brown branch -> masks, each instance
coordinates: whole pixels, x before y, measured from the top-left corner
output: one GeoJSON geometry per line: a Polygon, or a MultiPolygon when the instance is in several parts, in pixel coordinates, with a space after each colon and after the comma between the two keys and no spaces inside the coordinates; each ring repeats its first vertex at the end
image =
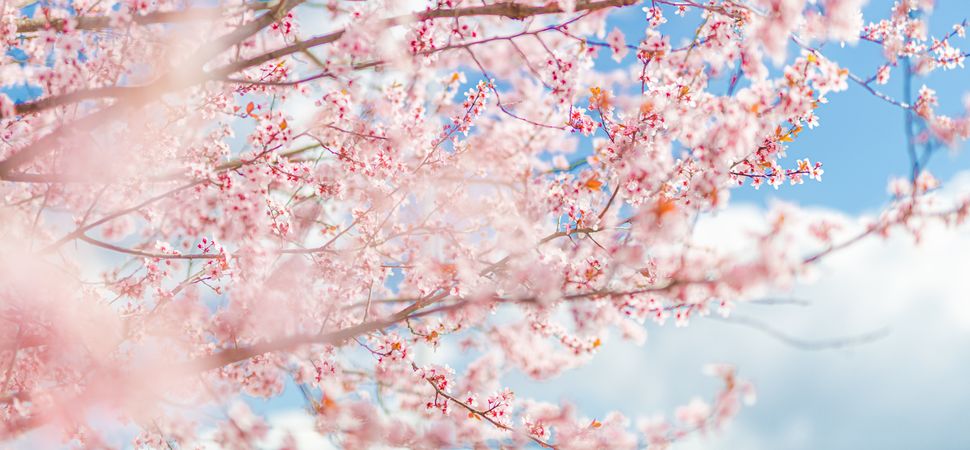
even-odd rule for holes
{"type": "Polygon", "coordinates": [[[769,325],[765,322],[751,317],[734,315],[726,318],[712,314],[709,318],[723,322],[747,327],[764,333],[790,346],[803,350],[820,350],[837,349],[870,343],[888,336],[890,331],[888,327],[881,328],[876,330],[856,335],[829,339],[813,340],[803,339],[791,336],[769,325]]]}
{"type": "Polygon", "coordinates": [[[162,259],[185,259],[189,260],[198,259],[217,259],[223,256],[219,254],[210,254],[206,253],[198,254],[172,254],[149,252],[121,247],[89,237],[85,234],[82,234],[77,238],[92,245],[117,252],[122,253],[149,258],[162,259]]]}
{"type": "Polygon", "coordinates": [[[136,211],[150,204],[161,200],[181,191],[195,187],[207,181],[203,180],[184,185],[150,198],[134,206],[113,212],[92,223],[85,225],[79,227],[72,232],[44,248],[40,253],[48,253],[53,251],[65,243],[81,237],[89,230],[93,228],[117,218],[136,211]]]}
{"type": "MultiPolygon", "coordinates": [[[[489,5],[466,7],[450,9],[436,9],[382,20],[382,26],[387,27],[439,18],[453,18],[473,16],[497,16],[520,20],[533,16],[565,12],[554,2],[544,6],[530,6],[523,4],[511,2],[501,2],[489,5]]],[[[238,71],[318,46],[336,41],[345,34],[346,28],[303,41],[257,56],[232,63],[215,70],[210,74],[217,79],[225,78],[238,71]]],[[[619,7],[633,5],[638,0],[604,0],[598,1],[582,0],[577,2],[575,11],[593,11],[611,7],[619,7]]]]}
{"type": "MultiPolygon", "coordinates": [[[[328,333],[305,335],[296,335],[248,346],[228,349],[190,361],[176,364],[166,363],[156,366],[143,368],[132,373],[126,378],[127,382],[115,383],[110,390],[114,395],[120,390],[135,388],[142,389],[138,384],[146,380],[173,380],[188,376],[196,375],[249,359],[262,354],[291,349],[305,344],[329,344],[334,345],[364,334],[381,330],[408,319],[421,317],[455,308],[464,304],[460,303],[408,314],[404,312],[410,307],[386,319],[377,320],[328,333]]],[[[7,439],[45,425],[51,419],[51,415],[38,412],[29,417],[7,422],[0,430],[0,439],[7,439]]],[[[94,403],[105,392],[106,386],[94,385],[54,406],[54,408],[71,405],[70,411],[77,411],[76,405],[88,405],[94,403]]],[[[99,380],[96,373],[91,379],[99,380]]]]}
{"type": "MultiPolygon", "coordinates": [[[[3,181],[31,183],[107,183],[119,181],[95,174],[62,172],[56,173],[42,173],[12,172],[2,177],[3,181]]],[[[262,159],[262,154],[249,159],[236,158],[227,162],[217,165],[212,169],[214,173],[219,173],[232,170],[252,164],[262,159]]],[[[144,176],[144,181],[154,182],[177,181],[205,181],[203,180],[193,180],[181,172],[173,171],[173,172],[156,176],[144,176]]],[[[286,159],[320,147],[320,144],[312,144],[279,153],[280,157],[286,159]]],[[[274,147],[273,151],[279,149],[274,147]]]]}
{"type": "MultiPolygon", "coordinates": [[[[443,312],[459,309],[473,303],[469,300],[462,300],[458,302],[429,309],[423,309],[447,299],[449,291],[445,290],[425,298],[418,300],[389,317],[350,327],[329,333],[292,336],[273,341],[256,344],[248,347],[233,348],[186,363],[185,368],[191,372],[210,370],[247,359],[261,354],[290,349],[297,346],[307,344],[337,344],[366,333],[381,330],[404,321],[443,312]]],[[[641,289],[634,291],[608,291],[600,290],[564,296],[563,299],[570,300],[593,297],[607,297],[631,295],[668,290],[677,286],[694,283],[708,283],[708,281],[691,281],[673,280],[665,285],[641,289]]],[[[526,298],[512,301],[526,303],[535,299],[526,298]]]]}
{"type": "Polygon", "coordinates": [[[880,229],[880,227],[875,225],[870,225],[866,230],[847,240],[835,245],[830,246],[824,250],[817,253],[804,259],[802,264],[811,264],[816,262],[827,255],[834,252],[851,246],[880,229]]]}
{"type": "MultiPolygon", "coordinates": [[[[523,20],[532,16],[559,13],[565,12],[554,1],[542,6],[531,6],[526,4],[509,1],[505,1],[488,5],[460,8],[449,10],[430,10],[418,14],[421,20],[437,18],[450,18],[468,16],[500,16],[518,20],[523,20]]],[[[611,7],[621,7],[633,5],[640,0],[602,0],[598,1],[588,0],[578,0],[575,5],[574,11],[593,11],[611,7]]]]}
{"type": "Polygon", "coordinates": [[[141,87],[115,86],[107,86],[76,91],[64,94],[47,97],[34,101],[16,105],[15,108],[18,115],[30,114],[56,107],[94,99],[111,98],[120,98],[137,91],[141,87]]]}
{"type": "MultiPolygon", "coordinates": [[[[584,234],[590,237],[592,234],[607,230],[607,228],[601,228],[597,229],[591,228],[578,228],[570,231],[559,231],[546,236],[539,241],[536,245],[536,247],[540,246],[552,240],[562,237],[570,236],[574,234],[584,234]]],[[[488,275],[508,263],[515,255],[510,254],[498,261],[490,265],[478,273],[481,276],[488,275]]]]}
{"type": "MultiPolygon", "coordinates": [[[[507,431],[516,432],[514,428],[510,427],[499,422],[490,417],[484,412],[477,409],[441,390],[432,380],[425,378],[426,381],[432,386],[436,393],[466,410],[470,413],[485,420],[497,428],[507,431]]],[[[556,449],[556,446],[528,433],[523,433],[531,440],[543,448],[556,449]]],[[[413,369],[417,371],[418,367],[412,362],[413,369]]]]}
{"type": "MultiPolygon", "coordinates": [[[[109,15],[100,15],[98,16],[85,16],[65,18],[35,18],[22,20],[17,25],[17,33],[24,34],[50,29],[59,31],[64,28],[68,20],[74,21],[74,29],[81,30],[97,30],[110,28],[114,17],[109,15]]],[[[144,25],[168,23],[182,23],[200,21],[208,21],[221,18],[226,11],[226,8],[195,8],[186,10],[170,11],[157,11],[142,15],[134,15],[131,20],[138,25],[144,25]]],[[[270,8],[271,3],[258,2],[245,5],[245,9],[257,11],[270,8]]]]}

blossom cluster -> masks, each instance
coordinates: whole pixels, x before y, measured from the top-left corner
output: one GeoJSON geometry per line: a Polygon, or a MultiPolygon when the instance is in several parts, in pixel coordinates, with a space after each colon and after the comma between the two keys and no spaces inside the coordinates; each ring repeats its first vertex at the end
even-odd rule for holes
{"type": "Polygon", "coordinates": [[[755,398],[742,368],[719,364],[707,368],[722,389],[660,416],[635,417],[637,410],[590,417],[568,395],[559,403],[544,402],[506,384],[515,373],[543,381],[590,363],[624,339],[640,345],[657,326],[687,327],[716,313],[726,317],[768,289],[783,289],[823,258],[867,237],[904,230],[918,239],[927,222],[961,225],[970,213],[970,200],[942,206],[933,196],[940,183],[925,167],[936,148],[970,139],[970,102],[957,112],[941,109],[948,93],[915,80],[935,71],[963,69],[965,21],[935,37],[928,26],[932,0],[899,0],[883,21],[865,22],[859,0],[650,1],[616,0],[504,1],[434,0],[410,10],[411,2],[207,2],[74,0],[0,9],[0,200],[0,440],[32,442],[53,432],[66,443],[102,448],[134,429],[133,447],[264,447],[276,430],[246,400],[299,396],[316,432],[348,448],[409,447],[662,448],[694,434],[718,431],[755,398]],[[890,206],[855,236],[851,227],[780,206],[737,245],[701,246],[695,240],[695,223],[729,206],[732,190],[822,181],[823,161],[799,144],[800,136],[826,124],[822,105],[839,106],[838,92],[857,88],[907,116],[911,165],[889,185],[890,206]],[[829,41],[880,48],[884,57],[868,77],[852,73],[821,45],[829,41]],[[800,234],[812,236],[817,253],[801,255],[790,243],[800,234]],[[912,99],[885,93],[890,77],[905,84],[912,99]],[[673,21],[695,30],[686,40],[671,39],[673,21]],[[636,26],[610,29],[616,14],[629,14],[636,26]],[[611,57],[620,68],[598,69],[611,57]]]}

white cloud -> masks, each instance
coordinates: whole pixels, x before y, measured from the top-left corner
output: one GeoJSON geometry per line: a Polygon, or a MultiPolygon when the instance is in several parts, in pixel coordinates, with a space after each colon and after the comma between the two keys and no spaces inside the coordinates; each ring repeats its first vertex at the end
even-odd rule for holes
{"type": "MultiPolygon", "coordinates": [[[[515,378],[514,385],[525,396],[533,393],[546,400],[570,399],[591,415],[601,417],[613,409],[632,415],[649,415],[659,411],[669,413],[695,395],[711,396],[719,388],[717,381],[700,375],[700,369],[707,361],[736,363],[742,375],[757,384],[759,404],[745,409],[727,431],[682,442],[679,448],[801,449],[906,448],[970,448],[970,431],[965,426],[970,390],[965,387],[970,371],[970,292],[967,287],[970,264],[970,233],[966,228],[927,227],[918,246],[907,233],[894,233],[889,239],[871,238],[831,255],[819,264],[814,280],[803,280],[778,296],[810,300],[811,306],[742,304],[735,312],[758,320],[793,337],[811,341],[849,336],[887,327],[891,333],[875,342],[848,348],[816,351],[800,350],[753,329],[707,319],[695,319],[687,329],[649,325],[650,338],[642,349],[613,339],[590,364],[545,384],[515,378]]],[[[743,251],[742,232],[762,228],[764,211],[749,205],[735,205],[698,225],[699,240],[743,251]]],[[[942,200],[952,200],[970,191],[970,171],[955,176],[938,194],[942,200]]],[[[858,227],[873,215],[848,216],[828,209],[812,212],[858,227]]]]}
{"type": "Polygon", "coordinates": [[[316,449],[325,450],[338,448],[330,440],[316,431],[313,417],[302,410],[291,410],[272,415],[269,420],[271,431],[263,443],[265,448],[279,448],[283,443],[287,435],[292,435],[299,449],[316,449]]]}

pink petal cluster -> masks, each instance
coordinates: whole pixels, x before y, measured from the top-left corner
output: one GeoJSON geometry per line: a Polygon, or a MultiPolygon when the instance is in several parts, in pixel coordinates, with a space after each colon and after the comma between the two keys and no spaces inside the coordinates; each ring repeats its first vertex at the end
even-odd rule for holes
{"type": "MultiPolygon", "coordinates": [[[[838,92],[857,88],[906,113],[914,133],[900,148],[954,145],[970,137],[970,109],[943,115],[938,98],[949,95],[926,85],[901,100],[878,90],[893,76],[912,88],[914,77],[965,66],[964,22],[942,36],[931,36],[926,17],[933,2],[906,0],[895,5],[886,20],[863,23],[860,0],[657,1],[638,6],[632,0],[430,1],[412,11],[402,2],[193,2],[159,0],[47,2],[34,8],[0,8],[0,224],[0,440],[13,445],[58,442],[94,448],[116,447],[121,435],[136,448],[269,447],[282,432],[250,399],[299,398],[314,432],[348,448],[409,447],[663,448],[692,434],[718,431],[755,398],[741,368],[720,364],[706,369],[720,387],[663,415],[639,417],[619,411],[593,417],[577,408],[575,397],[549,404],[506,385],[515,373],[545,381],[587,364],[621,339],[640,344],[659,326],[687,327],[716,313],[725,318],[767,289],[783,289],[820,259],[865,238],[902,230],[918,238],[930,221],[960,226],[970,213],[970,200],[943,205],[933,196],[939,185],[918,157],[890,187],[891,204],[854,236],[851,227],[781,205],[737,243],[703,246],[696,242],[695,223],[730,204],[732,190],[820,182],[824,167],[810,149],[788,150],[822,121],[823,105],[840,106],[838,92]],[[815,44],[830,40],[876,46],[885,57],[867,78],[855,75],[815,44]],[[670,21],[701,17],[689,40],[670,39],[670,21]],[[629,13],[641,29],[607,30],[607,18],[629,13]],[[806,234],[818,248],[808,256],[791,243],[806,234]],[[598,71],[597,57],[623,63],[618,70],[598,71]]],[[[288,435],[278,445],[292,449],[298,440],[288,435]]],[[[867,124],[840,124],[860,133],[867,124]]]]}

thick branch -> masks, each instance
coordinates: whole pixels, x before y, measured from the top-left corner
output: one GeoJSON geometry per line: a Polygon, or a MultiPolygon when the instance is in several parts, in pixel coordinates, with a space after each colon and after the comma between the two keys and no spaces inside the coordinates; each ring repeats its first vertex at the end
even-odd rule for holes
{"type": "Polygon", "coordinates": [[[79,239],[92,245],[117,252],[142,257],[160,259],[217,259],[222,257],[222,255],[213,253],[193,254],[170,254],[144,251],[125,248],[95,239],[91,238],[84,234],[81,234],[79,239]]]}
{"type": "MultiPolygon", "coordinates": [[[[17,25],[17,33],[30,33],[49,29],[60,30],[64,28],[68,20],[74,20],[74,29],[81,30],[98,30],[111,28],[113,17],[109,15],[100,15],[98,16],[85,16],[66,18],[35,18],[22,20],[17,25]]],[[[202,21],[208,21],[219,19],[226,12],[226,8],[197,8],[175,11],[157,11],[142,15],[134,15],[131,20],[138,25],[145,25],[167,23],[180,23],[202,21]]],[[[272,3],[264,2],[250,4],[245,6],[248,10],[259,10],[268,9],[272,3]]]]}
{"type": "MultiPolygon", "coordinates": [[[[466,7],[461,8],[429,10],[419,13],[385,19],[382,23],[386,27],[438,18],[453,18],[473,16],[493,16],[506,17],[518,20],[533,16],[565,12],[554,2],[544,6],[532,6],[511,2],[502,2],[490,5],[466,7]]],[[[336,41],[345,34],[346,28],[334,32],[316,37],[254,57],[227,65],[212,72],[212,76],[217,79],[224,78],[238,71],[318,46],[336,41]]],[[[606,8],[628,6],[634,4],[638,0],[602,0],[600,1],[579,1],[575,7],[575,11],[593,11],[606,8]]]]}

